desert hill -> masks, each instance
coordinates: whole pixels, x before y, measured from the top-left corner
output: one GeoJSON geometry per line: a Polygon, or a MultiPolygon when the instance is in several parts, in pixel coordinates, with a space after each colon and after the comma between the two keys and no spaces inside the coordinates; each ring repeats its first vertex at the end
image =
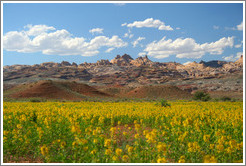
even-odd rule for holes
{"type": "Polygon", "coordinates": [[[49,81],[40,81],[32,83],[24,84],[11,88],[5,92],[6,96],[12,98],[37,98],[48,99],[69,100],[82,100],[87,98],[88,97],[110,97],[110,95],[103,92],[101,92],[96,89],[85,84],[67,81],[53,81],[47,80],[49,81]]]}
{"type": "Polygon", "coordinates": [[[183,99],[191,99],[192,95],[188,91],[182,90],[175,86],[167,85],[154,85],[152,86],[141,86],[132,90],[126,94],[127,97],[134,98],[148,98],[152,99],[156,98],[156,99],[160,98],[171,99],[178,99],[176,98],[183,99]]]}
{"type": "Polygon", "coordinates": [[[133,98],[158,99],[162,98],[169,99],[189,99],[193,96],[189,92],[181,89],[175,86],[165,85],[141,86],[133,88],[125,87],[116,87],[112,88],[108,87],[103,89],[102,87],[98,87],[98,89],[82,83],[73,82],[69,81],[54,81],[48,80],[46,81],[40,81],[32,83],[22,84],[9,89],[5,91],[5,97],[16,99],[36,99],[34,98],[53,100],[51,99],[62,100],[67,100],[78,101],[90,99],[95,98],[129,98],[129,99],[133,98]]]}

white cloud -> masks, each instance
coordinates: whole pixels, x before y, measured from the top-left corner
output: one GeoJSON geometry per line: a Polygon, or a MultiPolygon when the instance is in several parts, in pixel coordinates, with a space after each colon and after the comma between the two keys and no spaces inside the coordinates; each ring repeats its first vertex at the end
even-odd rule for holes
{"type": "Polygon", "coordinates": [[[103,29],[101,28],[95,28],[88,31],[93,34],[98,33],[99,34],[103,34],[103,29]]]}
{"type": "Polygon", "coordinates": [[[235,61],[239,59],[243,53],[244,52],[237,52],[237,54],[235,55],[232,54],[232,55],[225,57],[224,55],[222,58],[227,61],[235,61]]]}
{"type": "Polygon", "coordinates": [[[180,30],[182,28],[178,27],[177,26],[176,30],[180,30]]]}
{"type": "Polygon", "coordinates": [[[241,24],[237,25],[237,30],[242,31],[243,29],[243,22],[242,20],[241,24]]]}
{"type": "Polygon", "coordinates": [[[169,25],[165,25],[165,23],[159,20],[155,20],[152,18],[147,18],[146,20],[142,21],[136,21],[132,23],[127,24],[127,23],[122,24],[122,26],[126,26],[130,28],[134,27],[139,28],[147,27],[148,28],[158,28],[160,30],[173,30],[173,28],[169,25]]]}
{"type": "Polygon", "coordinates": [[[186,61],[188,62],[183,63],[183,65],[186,65],[193,62],[189,61],[186,61]]]}
{"type": "Polygon", "coordinates": [[[34,25],[34,26],[30,24],[27,25],[23,28],[28,28],[28,31],[24,31],[28,34],[26,35],[32,36],[36,36],[49,31],[56,30],[54,27],[45,25],[34,25]]]}
{"type": "Polygon", "coordinates": [[[218,30],[219,28],[220,27],[215,25],[214,24],[213,29],[218,30]]]}
{"type": "Polygon", "coordinates": [[[144,56],[148,54],[145,52],[141,52],[137,55],[140,56],[144,56]]]}
{"type": "Polygon", "coordinates": [[[242,44],[239,44],[235,45],[235,48],[239,48],[242,47],[242,44]]]}
{"type": "Polygon", "coordinates": [[[235,27],[225,27],[226,30],[237,30],[242,31],[243,29],[243,22],[242,20],[241,24],[240,24],[235,27]]]}
{"type": "Polygon", "coordinates": [[[6,33],[3,37],[3,48],[8,51],[14,51],[26,53],[38,52],[42,52],[43,54],[52,55],[74,55],[89,56],[93,56],[99,53],[98,49],[102,48],[100,47],[118,48],[127,46],[127,43],[123,41],[117,36],[112,36],[111,38],[104,36],[98,36],[89,41],[82,37],[73,37],[73,35],[64,29],[60,30],[57,30],[53,32],[45,33],[38,33],[38,31],[34,34],[39,34],[32,39],[30,37],[34,33],[28,33],[28,31],[20,31],[22,32],[15,31],[11,31],[6,33]]]}
{"type": "Polygon", "coordinates": [[[232,55],[225,57],[226,56],[221,57],[225,60],[228,61],[234,61],[235,60],[234,55],[232,55]]]}
{"type": "Polygon", "coordinates": [[[132,44],[134,48],[138,45],[140,41],[145,39],[145,37],[139,37],[139,38],[132,42],[132,44]]]}
{"type": "Polygon", "coordinates": [[[115,49],[116,48],[109,48],[104,52],[109,53],[115,49]]]}
{"type": "Polygon", "coordinates": [[[159,59],[168,57],[171,55],[176,55],[177,58],[200,58],[207,53],[218,55],[222,54],[225,48],[228,47],[233,47],[234,39],[235,38],[231,37],[226,38],[224,37],[215,42],[201,44],[197,44],[195,40],[191,38],[187,38],[183,39],[182,38],[178,38],[174,40],[170,39],[166,40],[166,37],[163,37],[159,42],[155,41],[147,45],[144,51],[148,52],[148,55],[159,59]]]}
{"type": "Polygon", "coordinates": [[[128,29],[128,32],[124,34],[124,37],[127,38],[127,36],[130,40],[134,35],[135,34],[132,34],[130,29],[128,29]]]}
{"type": "Polygon", "coordinates": [[[121,24],[121,26],[126,26],[127,24],[128,23],[125,23],[121,24]]]}

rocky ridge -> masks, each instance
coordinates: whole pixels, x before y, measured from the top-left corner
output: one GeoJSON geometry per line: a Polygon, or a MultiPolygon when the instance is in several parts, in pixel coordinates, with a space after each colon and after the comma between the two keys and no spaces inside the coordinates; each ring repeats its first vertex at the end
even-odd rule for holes
{"type": "MultiPolygon", "coordinates": [[[[3,79],[5,84],[18,83],[31,82],[39,80],[51,79],[56,80],[66,80],[81,81],[89,84],[98,85],[116,85],[125,86],[123,85],[133,86],[153,84],[166,84],[174,82],[183,82],[188,80],[207,79],[218,79],[232,75],[242,75],[243,69],[243,55],[236,62],[214,61],[207,62],[201,61],[200,63],[194,62],[184,65],[179,63],[171,62],[162,63],[150,61],[147,56],[134,59],[129,55],[125,54],[121,56],[117,55],[112,61],[106,60],[100,60],[95,63],[80,63],[82,64],[71,63],[64,61],[60,63],[48,62],[32,65],[21,65],[3,66],[3,79]]],[[[242,89],[242,85],[238,86],[242,89]]]]}

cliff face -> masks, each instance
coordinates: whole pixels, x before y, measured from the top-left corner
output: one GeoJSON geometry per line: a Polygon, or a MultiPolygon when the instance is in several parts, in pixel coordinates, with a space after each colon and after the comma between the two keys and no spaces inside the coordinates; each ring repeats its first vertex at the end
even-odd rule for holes
{"type": "Polygon", "coordinates": [[[86,63],[86,62],[79,64],[74,63],[70,64],[69,62],[64,61],[60,63],[49,62],[33,65],[21,65],[3,66],[3,78],[5,83],[9,83],[13,82],[17,83],[30,82],[44,79],[67,80],[84,81],[89,83],[111,85],[120,85],[143,84],[162,84],[177,80],[187,80],[209,78],[218,78],[232,74],[242,74],[243,70],[243,55],[236,62],[214,61],[206,62],[202,61],[199,63],[193,62],[186,65],[172,62],[168,63],[152,62],[147,56],[134,59],[129,55],[125,54],[122,56],[118,55],[110,61],[108,60],[101,60],[94,63],[86,63]]]}

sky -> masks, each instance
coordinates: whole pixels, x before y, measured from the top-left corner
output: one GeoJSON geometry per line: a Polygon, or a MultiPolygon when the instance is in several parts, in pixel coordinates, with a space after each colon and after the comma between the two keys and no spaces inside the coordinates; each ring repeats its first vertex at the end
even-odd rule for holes
{"type": "Polygon", "coordinates": [[[9,3],[5,2],[3,5],[3,34],[2,38],[3,58],[3,65],[25,64],[28,65],[39,64],[45,62],[60,62],[64,61],[73,62],[80,64],[86,62],[93,63],[101,59],[106,59],[111,60],[117,55],[129,54],[134,59],[138,57],[147,55],[150,60],[157,62],[177,62],[183,64],[195,61],[197,62],[215,60],[234,61],[238,59],[243,51],[243,3],[9,3]]]}

